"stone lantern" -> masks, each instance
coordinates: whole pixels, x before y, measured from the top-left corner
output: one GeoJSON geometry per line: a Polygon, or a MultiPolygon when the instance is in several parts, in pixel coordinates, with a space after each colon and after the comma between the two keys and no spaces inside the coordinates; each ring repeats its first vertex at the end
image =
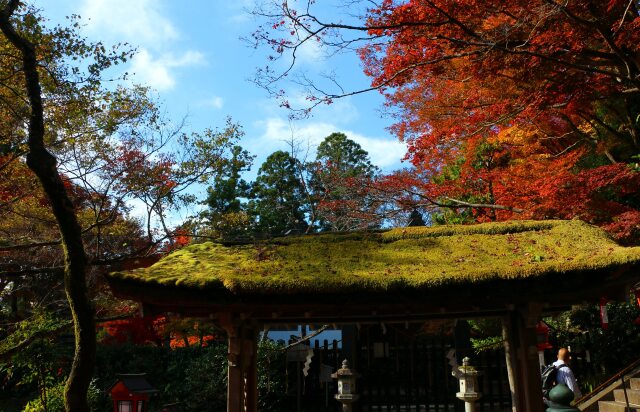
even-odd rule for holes
{"type": "Polygon", "coordinates": [[[458,377],[460,385],[460,392],[456,393],[457,398],[465,402],[465,412],[474,412],[475,408],[475,403],[482,395],[476,391],[477,386],[477,378],[478,372],[474,367],[469,365],[470,358],[466,357],[463,360],[463,365],[453,372],[453,375],[458,377]]]}
{"type": "Polygon", "coordinates": [[[349,368],[348,361],[345,359],[342,364],[342,367],[335,373],[331,375],[331,377],[338,380],[338,394],[335,395],[335,399],[343,405],[343,412],[351,412],[353,408],[351,404],[359,399],[359,396],[356,392],[356,379],[358,378],[359,374],[349,368]]]}

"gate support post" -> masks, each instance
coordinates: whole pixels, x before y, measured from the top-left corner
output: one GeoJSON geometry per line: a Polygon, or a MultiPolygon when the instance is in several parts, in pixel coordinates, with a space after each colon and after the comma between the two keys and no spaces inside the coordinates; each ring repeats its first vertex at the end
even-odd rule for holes
{"type": "Polygon", "coordinates": [[[540,305],[530,304],[526,307],[519,307],[509,312],[503,320],[503,329],[506,335],[505,344],[505,353],[509,374],[509,381],[512,393],[513,412],[544,412],[544,407],[538,358],[537,353],[535,327],[540,316],[540,305]]]}
{"type": "Polygon", "coordinates": [[[257,412],[258,408],[257,407],[258,393],[257,386],[257,333],[256,328],[245,328],[244,332],[245,336],[243,340],[243,369],[245,392],[245,407],[244,411],[249,412],[257,412]]]}
{"type": "Polygon", "coordinates": [[[220,324],[227,331],[228,347],[228,377],[227,400],[227,412],[257,412],[257,328],[253,325],[248,325],[244,322],[233,320],[230,313],[220,317],[220,324]]]}

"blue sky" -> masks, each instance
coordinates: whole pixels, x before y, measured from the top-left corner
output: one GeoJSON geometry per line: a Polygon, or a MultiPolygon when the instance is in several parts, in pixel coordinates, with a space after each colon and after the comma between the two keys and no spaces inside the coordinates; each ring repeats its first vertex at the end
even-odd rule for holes
{"type": "MultiPolygon", "coordinates": [[[[388,171],[399,167],[406,148],[385,130],[391,120],[381,117],[382,97],[374,92],[343,100],[316,110],[310,119],[289,122],[287,110],[282,108],[261,89],[249,81],[257,67],[266,63],[267,50],[255,50],[239,39],[252,33],[258,23],[248,11],[254,2],[243,0],[230,1],[108,0],[59,0],[53,3],[39,3],[45,16],[57,23],[69,14],[80,14],[84,23],[84,35],[93,40],[101,40],[108,44],[127,42],[138,48],[138,54],[122,68],[131,74],[131,80],[154,88],[168,115],[176,121],[187,115],[187,130],[201,130],[207,127],[223,127],[227,115],[243,125],[246,135],[241,144],[253,154],[257,155],[252,174],[256,172],[265,157],[273,151],[287,148],[285,141],[293,136],[312,150],[326,136],[335,131],[343,132],[363,146],[369,153],[373,163],[388,171]]],[[[300,68],[313,72],[337,70],[344,84],[354,88],[366,86],[369,82],[362,73],[359,60],[353,55],[325,61],[319,50],[310,47],[301,52],[300,68]]],[[[340,9],[323,0],[323,7],[327,17],[340,18],[340,9]]],[[[286,87],[292,101],[300,97],[302,92],[294,87],[286,87]]]]}

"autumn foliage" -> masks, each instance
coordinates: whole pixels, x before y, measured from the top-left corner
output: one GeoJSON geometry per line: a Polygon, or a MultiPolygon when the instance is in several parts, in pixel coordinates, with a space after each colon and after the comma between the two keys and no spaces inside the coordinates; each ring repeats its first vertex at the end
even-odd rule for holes
{"type": "Polygon", "coordinates": [[[132,317],[127,319],[108,321],[99,325],[104,331],[104,337],[101,342],[104,344],[120,344],[129,342],[135,344],[154,344],[160,346],[162,343],[162,329],[165,318],[137,317],[132,317]]]}
{"type": "Polygon", "coordinates": [[[129,343],[137,345],[153,345],[158,346],[167,345],[171,348],[188,347],[206,347],[216,340],[216,336],[206,323],[188,319],[171,319],[165,316],[141,316],[136,315],[126,318],[103,322],[98,326],[102,336],[101,344],[112,345],[129,343]]]}
{"type": "Polygon", "coordinates": [[[285,92],[274,87],[292,76],[307,91],[307,109],[291,108],[296,113],[308,114],[315,106],[376,89],[386,97],[386,109],[395,121],[389,129],[409,147],[406,157],[413,167],[378,179],[372,187],[373,197],[390,199],[405,210],[432,209],[436,221],[452,223],[507,219],[578,218],[603,226],[621,240],[632,243],[640,240],[640,199],[637,192],[640,149],[640,13],[636,0],[513,0],[383,0],[379,2],[349,2],[350,13],[339,20],[327,20],[316,3],[270,2],[270,7],[257,7],[255,13],[266,21],[253,35],[254,42],[272,47],[271,61],[286,56],[288,64],[279,73],[273,64],[257,71],[255,80],[276,97],[286,99],[285,92]],[[313,43],[330,55],[347,50],[357,50],[371,85],[358,90],[327,85],[326,78],[338,83],[330,74],[314,78],[294,71],[297,52],[313,43]]]}
{"type": "Polygon", "coordinates": [[[367,24],[372,40],[360,50],[366,73],[385,96],[396,121],[391,130],[410,147],[407,156],[416,169],[411,173],[400,173],[391,178],[412,188],[418,199],[430,199],[441,205],[461,209],[473,220],[579,218],[605,227],[621,240],[635,241],[640,233],[640,209],[638,164],[640,124],[640,20],[636,2],[614,0],[600,2],[580,0],[557,2],[550,0],[518,1],[470,1],[435,0],[431,1],[382,2],[380,7],[369,10],[367,24]],[[465,209],[464,203],[495,207],[465,209]]]}

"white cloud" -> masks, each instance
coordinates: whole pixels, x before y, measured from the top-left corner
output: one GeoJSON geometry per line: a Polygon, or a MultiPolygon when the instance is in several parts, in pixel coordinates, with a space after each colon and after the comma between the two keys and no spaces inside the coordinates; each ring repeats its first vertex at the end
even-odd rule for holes
{"type": "Polygon", "coordinates": [[[393,168],[397,168],[405,155],[407,150],[406,145],[400,142],[396,138],[389,136],[386,138],[377,138],[365,136],[357,133],[349,132],[344,132],[347,136],[361,145],[365,150],[369,152],[370,157],[373,164],[384,169],[393,168]]]}
{"type": "Polygon", "coordinates": [[[213,96],[213,97],[206,99],[204,99],[198,102],[198,106],[203,107],[207,107],[217,109],[221,109],[224,105],[224,101],[222,97],[218,96],[213,96]]]}
{"type": "Polygon", "coordinates": [[[163,8],[164,1],[156,0],[84,0],[81,10],[81,15],[87,23],[86,28],[89,35],[99,38],[108,43],[125,42],[139,49],[133,58],[127,71],[135,73],[134,78],[136,82],[153,87],[160,91],[173,89],[176,84],[176,69],[190,67],[204,63],[204,55],[198,51],[179,48],[180,33],[163,8]]]}
{"type": "Polygon", "coordinates": [[[251,9],[252,11],[255,7],[255,0],[237,0],[230,2],[225,2],[225,6],[230,12],[231,16],[228,21],[238,24],[244,24],[248,22],[251,22],[254,18],[250,12],[251,9]]]}
{"type": "MultiPolygon", "coordinates": [[[[326,122],[306,122],[296,125],[293,129],[289,122],[282,118],[271,118],[258,124],[263,128],[262,140],[273,142],[272,144],[263,144],[264,147],[272,148],[276,143],[280,143],[284,148],[286,141],[290,141],[292,135],[303,145],[307,143],[315,152],[315,148],[326,137],[334,132],[342,132],[349,138],[361,145],[363,149],[367,151],[373,164],[385,170],[390,170],[399,167],[400,163],[406,152],[406,146],[393,137],[372,137],[341,128],[332,123],[326,122]]],[[[315,157],[315,153],[311,153],[310,157],[315,157]]]]}
{"type": "MultiPolygon", "coordinates": [[[[344,125],[352,123],[360,117],[360,112],[352,97],[344,97],[333,101],[333,103],[329,104],[322,103],[312,109],[313,118],[321,122],[327,122],[344,125]]],[[[286,98],[292,108],[300,109],[310,107],[312,103],[307,97],[309,95],[302,90],[298,89],[290,91],[286,98]]],[[[273,99],[268,98],[259,101],[260,108],[266,113],[272,116],[277,116],[282,112],[282,108],[275,105],[273,99]]]]}
{"type": "Polygon", "coordinates": [[[318,65],[323,65],[326,58],[323,53],[320,43],[316,41],[312,38],[303,43],[296,51],[296,62],[308,65],[311,65],[317,69],[318,65]]]}
{"type": "Polygon", "coordinates": [[[170,20],[165,17],[161,8],[161,2],[154,0],[86,0],[81,10],[81,17],[89,19],[87,29],[94,32],[103,33],[107,32],[113,36],[135,44],[149,45],[177,39],[180,35],[170,20]]]}
{"type": "Polygon", "coordinates": [[[131,70],[133,73],[137,82],[150,86],[160,91],[173,89],[176,83],[174,75],[170,69],[190,66],[204,63],[204,58],[201,53],[193,51],[186,51],[182,55],[176,56],[169,53],[162,55],[155,59],[147,49],[141,48],[132,60],[131,70]]]}

